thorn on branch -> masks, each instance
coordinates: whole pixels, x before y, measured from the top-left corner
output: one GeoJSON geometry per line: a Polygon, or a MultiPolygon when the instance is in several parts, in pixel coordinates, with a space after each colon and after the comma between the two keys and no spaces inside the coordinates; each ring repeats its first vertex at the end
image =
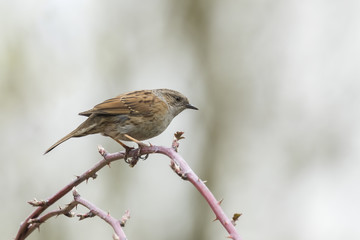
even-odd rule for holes
{"type": "Polygon", "coordinates": [[[222,198],[219,202],[218,200],[218,205],[221,205],[223,201],[223,200],[222,198]]]}
{"type": "Polygon", "coordinates": [[[174,171],[174,172],[180,176],[181,174],[181,170],[179,164],[178,166],[174,160],[171,160],[170,166],[174,171]]]}
{"type": "Polygon", "coordinates": [[[96,214],[91,211],[87,212],[89,213],[83,214],[78,214],[75,216],[79,217],[79,221],[84,219],[89,218],[96,216],[96,214]]]}
{"type": "Polygon", "coordinates": [[[113,236],[113,240],[119,240],[120,239],[118,235],[114,233],[113,234],[112,238],[113,236]]]}
{"type": "MultiPolygon", "coordinates": [[[[73,208],[77,209],[77,204],[78,203],[74,204],[76,202],[72,202],[70,203],[65,205],[67,209],[68,208],[73,208]],[[72,206],[73,205],[75,206],[72,206]]],[[[61,209],[63,208],[59,207],[60,210],[63,210],[61,209]]]]}
{"type": "Polygon", "coordinates": [[[101,145],[98,145],[98,151],[102,157],[103,156],[105,158],[106,158],[107,152],[101,145]]]}
{"type": "Polygon", "coordinates": [[[41,220],[38,218],[31,218],[33,219],[29,219],[27,223],[29,224],[40,223],[41,223],[41,220]]]}
{"type": "Polygon", "coordinates": [[[95,172],[91,177],[93,180],[97,178],[97,176],[98,176],[95,172]]]}
{"type": "Polygon", "coordinates": [[[80,195],[74,186],[73,191],[72,193],[75,200],[76,202],[77,199],[78,197],[79,199],[80,195]]]}
{"type": "Polygon", "coordinates": [[[71,218],[75,216],[76,215],[75,212],[70,212],[72,211],[62,214],[65,215],[67,217],[71,218]]]}
{"type": "MultiPolygon", "coordinates": [[[[91,177],[93,180],[97,178],[98,175],[95,173],[93,175],[89,176],[85,179],[86,185],[91,177]]],[[[76,179],[80,178],[80,176],[75,176],[78,178],[76,179]]]]}
{"type": "Polygon", "coordinates": [[[126,223],[130,218],[130,211],[128,210],[126,210],[120,221],[120,226],[123,227],[124,227],[126,223]]]}
{"type": "Polygon", "coordinates": [[[184,180],[187,180],[187,174],[183,172],[179,165],[173,160],[171,160],[171,162],[170,166],[174,172],[184,180]]]}
{"type": "Polygon", "coordinates": [[[37,200],[35,197],[32,201],[28,201],[29,204],[35,207],[44,206],[48,205],[47,204],[47,201],[45,200],[37,200]]]}

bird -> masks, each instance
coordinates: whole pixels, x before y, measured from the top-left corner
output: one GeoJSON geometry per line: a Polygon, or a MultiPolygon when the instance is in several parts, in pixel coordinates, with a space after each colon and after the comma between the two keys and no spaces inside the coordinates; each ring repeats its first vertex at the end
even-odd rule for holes
{"type": "Polygon", "coordinates": [[[154,137],[162,133],[168,126],[173,119],[175,117],[185,109],[191,109],[198,110],[198,108],[190,104],[188,99],[182,93],[169,89],[154,89],[150,90],[142,90],[134,91],[122,94],[96,105],[90,110],[79,113],[80,115],[88,118],[74,130],[59,140],[46,150],[44,154],[48,153],[56,147],[71,138],[85,136],[98,133],[110,137],[125,147],[127,146],[120,141],[127,141],[134,139],[141,141],[146,140],[154,137]]]}

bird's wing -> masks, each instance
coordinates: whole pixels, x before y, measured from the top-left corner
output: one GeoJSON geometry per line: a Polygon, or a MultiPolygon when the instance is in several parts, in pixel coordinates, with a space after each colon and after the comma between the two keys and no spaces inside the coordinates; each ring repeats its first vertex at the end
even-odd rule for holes
{"type": "MultiPolygon", "coordinates": [[[[92,114],[121,115],[138,115],[151,116],[157,108],[154,108],[154,104],[158,105],[167,105],[162,101],[150,91],[146,90],[147,91],[138,91],[132,92],[125,94],[120,95],[114,98],[109,99],[95,106],[94,108],[84,112],[79,113],[79,115],[88,116],[92,114]]],[[[168,107],[164,106],[162,107],[168,107]]]]}

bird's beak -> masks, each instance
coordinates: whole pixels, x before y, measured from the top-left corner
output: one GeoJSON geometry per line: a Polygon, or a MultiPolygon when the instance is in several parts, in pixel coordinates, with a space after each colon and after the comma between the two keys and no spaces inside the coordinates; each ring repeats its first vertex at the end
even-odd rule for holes
{"type": "Polygon", "coordinates": [[[197,107],[190,105],[192,104],[187,104],[186,107],[187,109],[191,109],[198,110],[198,108],[195,108],[197,107]]]}

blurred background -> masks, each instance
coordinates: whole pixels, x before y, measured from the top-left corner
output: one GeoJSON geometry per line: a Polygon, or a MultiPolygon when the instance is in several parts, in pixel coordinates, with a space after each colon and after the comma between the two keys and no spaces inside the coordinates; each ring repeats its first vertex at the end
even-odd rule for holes
{"type": "MultiPolygon", "coordinates": [[[[43,152],[51,145],[79,125],[85,119],[77,114],[104,100],[125,92],[139,89],[170,88],[183,92],[200,111],[183,111],[162,135],[150,140],[151,144],[170,146],[175,130],[185,131],[185,139],[180,142],[180,153],[219,199],[224,199],[222,207],[230,218],[234,212],[243,213],[236,227],[243,239],[294,239],[359,239],[360,184],[360,93],[360,2],[356,0],[334,1],[309,0],[301,1],[232,0],[134,1],[125,0],[83,1],[56,0],[40,1],[0,0],[0,143],[1,157],[0,180],[2,211],[0,230],[3,239],[14,239],[20,224],[33,210],[26,202],[34,198],[45,199],[100,160],[96,145],[102,144],[109,152],[121,151],[121,147],[111,139],[96,135],[69,140],[45,156],[43,152]]],[[[128,208],[132,216],[124,229],[129,239],[225,239],[227,233],[218,222],[212,222],[214,215],[204,200],[191,184],[180,179],[169,167],[169,159],[160,155],[152,155],[131,169],[121,160],[100,171],[97,179],[77,187],[81,195],[119,219],[128,208]]],[[[49,220],[28,239],[111,239],[113,230],[98,217],[81,221],[60,216],[49,220]]],[[[63,206],[73,198],[70,194],[52,207],[63,206]]],[[[86,213],[85,209],[79,208],[78,213],[86,213]]]]}

